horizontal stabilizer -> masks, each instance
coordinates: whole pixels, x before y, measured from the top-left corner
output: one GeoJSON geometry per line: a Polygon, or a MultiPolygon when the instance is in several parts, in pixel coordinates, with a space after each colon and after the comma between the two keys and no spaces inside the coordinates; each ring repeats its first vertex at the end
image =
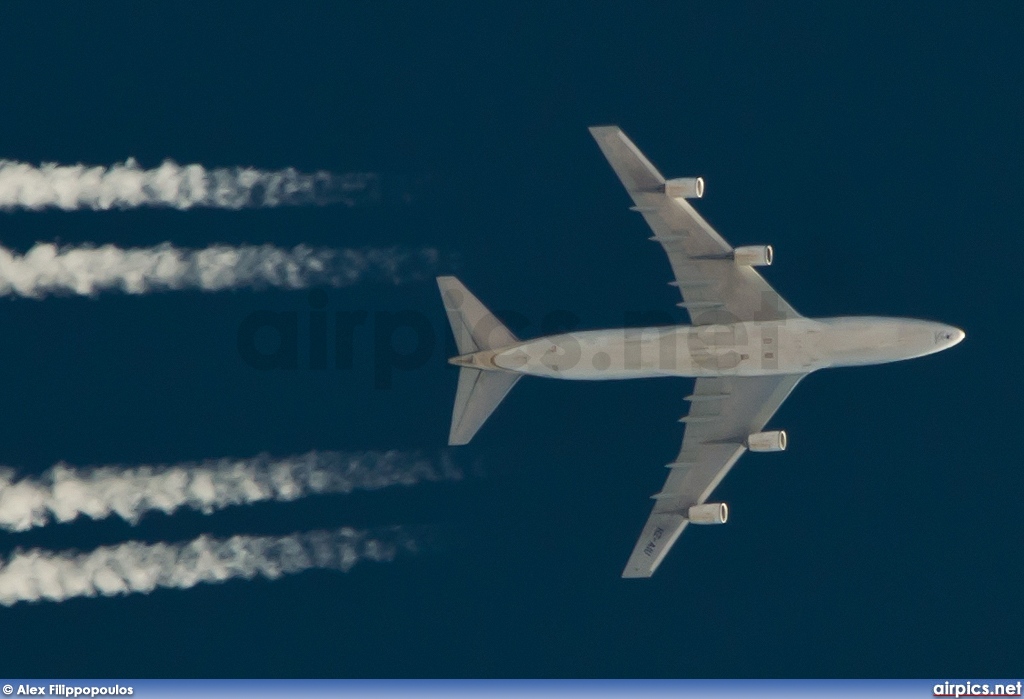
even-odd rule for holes
{"type": "MultiPolygon", "coordinates": [[[[512,346],[520,342],[459,280],[451,276],[440,276],[437,281],[460,355],[464,356],[512,346]]],[[[500,369],[491,363],[493,369],[483,370],[464,365],[460,370],[449,438],[449,445],[462,445],[468,443],[522,375],[500,369]]]]}
{"type": "Polygon", "coordinates": [[[481,350],[501,348],[516,344],[518,340],[458,279],[452,276],[439,276],[437,280],[445,307],[455,338],[460,355],[470,354],[481,350]]]}
{"type": "Polygon", "coordinates": [[[522,374],[479,370],[463,366],[460,370],[449,438],[449,445],[463,445],[468,443],[519,379],[522,374]]]}

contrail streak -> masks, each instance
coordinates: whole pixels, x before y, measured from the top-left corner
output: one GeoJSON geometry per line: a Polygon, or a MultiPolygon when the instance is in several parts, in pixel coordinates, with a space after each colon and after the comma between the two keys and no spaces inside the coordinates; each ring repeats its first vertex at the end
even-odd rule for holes
{"type": "Polygon", "coordinates": [[[394,485],[411,485],[426,481],[459,480],[463,475],[445,454],[433,459],[411,451],[355,452],[312,451],[298,456],[275,458],[265,454],[239,459],[226,458],[164,465],[110,466],[75,468],[61,461],[38,478],[28,477],[16,480],[12,469],[0,470],[0,530],[21,531],[55,522],[69,522],[83,515],[97,520],[116,515],[134,525],[149,511],[171,513],[183,507],[208,513],[231,506],[267,501],[290,501],[310,495],[382,489],[394,485]]]}
{"type": "Polygon", "coordinates": [[[349,528],[298,533],[285,536],[236,536],[220,539],[205,535],[186,543],[148,543],[133,541],[98,548],[90,552],[65,551],[59,552],[36,549],[15,551],[6,562],[0,563],[0,604],[9,606],[21,601],[61,601],[75,597],[111,596],[153,592],[157,587],[187,589],[202,583],[218,583],[238,578],[249,579],[261,576],[272,580],[315,568],[347,571],[360,561],[392,561],[400,551],[417,552],[417,542],[400,527],[375,531],[361,531],[349,528]]]}
{"type": "Polygon", "coordinates": [[[146,248],[120,248],[112,245],[59,247],[49,243],[38,243],[23,255],[0,246],[0,295],[40,298],[52,294],[95,295],[102,291],[115,290],[132,295],[172,290],[215,291],[244,288],[268,288],[301,289],[316,285],[342,287],[368,280],[380,280],[397,284],[429,278],[437,266],[439,255],[435,249],[376,248],[358,249],[314,248],[302,245],[289,249],[266,245],[216,245],[201,249],[177,248],[168,243],[146,248]]]}
{"type": "Polygon", "coordinates": [[[122,163],[109,166],[63,165],[48,162],[38,166],[16,161],[0,160],[0,210],[22,209],[105,210],[148,206],[171,207],[183,210],[199,207],[230,209],[292,205],[319,205],[339,203],[351,206],[377,203],[380,198],[379,177],[373,173],[338,174],[321,171],[310,174],[299,172],[293,168],[271,171],[245,167],[208,169],[196,164],[181,166],[168,159],[156,169],[142,169],[133,158],[122,163]]]}

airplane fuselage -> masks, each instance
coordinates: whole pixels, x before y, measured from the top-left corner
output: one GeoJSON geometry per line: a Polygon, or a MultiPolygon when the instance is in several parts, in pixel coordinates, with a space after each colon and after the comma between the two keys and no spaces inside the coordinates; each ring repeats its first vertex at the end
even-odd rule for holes
{"type": "Polygon", "coordinates": [[[464,366],[570,380],[601,380],[672,376],[686,377],[751,376],[807,373],[821,368],[878,364],[919,357],[946,349],[965,337],[960,329],[934,322],[910,319],[873,317],[843,317],[818,319],[802,318],[697,326],[687,325],[581,331],[543,337],[496,349],[453,358],[452,363],[464,366]]]}

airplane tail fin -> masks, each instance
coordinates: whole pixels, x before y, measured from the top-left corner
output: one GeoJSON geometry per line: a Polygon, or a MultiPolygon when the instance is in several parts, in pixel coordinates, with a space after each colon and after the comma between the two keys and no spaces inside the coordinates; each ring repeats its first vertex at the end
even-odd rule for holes
{"type": "MultiPolygon", "coordinates": [[[[454,277],[442,276],[437,279],[460,356],[516,344],[518,340],[493,314],[454,277]]],[[[460,370],[449,438],[449,445],[460,445],[468,443],[520,378],[520,373],[479,369],[463,365],[460,370]]]]}

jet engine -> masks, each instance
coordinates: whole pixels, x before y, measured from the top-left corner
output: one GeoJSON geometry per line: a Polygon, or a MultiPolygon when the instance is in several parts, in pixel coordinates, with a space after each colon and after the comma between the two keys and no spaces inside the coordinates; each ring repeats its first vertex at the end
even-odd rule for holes
{"type": "Polygon", "coordinates": [[[773,249],[771,245],[766,245],[762,246],[744,246],[735,248],[733,252],[733,258],[737,265],[746,266],[767,266],[772,264],[773,258],[773,249]]]}
{"type": "Polygon", "coordinates": [[[691,524],[725,524],[728,518],[728,506],[724,503],[706,503],[701,505],[696,505],[689,508],[687,514],[687,518],[691,524]]]}
{"type": "Polygon", "coordinates": [[[665,194],[670,197],[677,198],[702,198],[704,191],[704,181],[702,177],[696,177],[694,178],[678,178],[666,181],[664,188],[665,194]]]}
{"type": "Polygon", "coordinates": [[[787,446],[787,436],[784,430],[761,432],[750,435],[745,442],[747,447],[751,452],[771,452],[784,451],[787,446]]]}

